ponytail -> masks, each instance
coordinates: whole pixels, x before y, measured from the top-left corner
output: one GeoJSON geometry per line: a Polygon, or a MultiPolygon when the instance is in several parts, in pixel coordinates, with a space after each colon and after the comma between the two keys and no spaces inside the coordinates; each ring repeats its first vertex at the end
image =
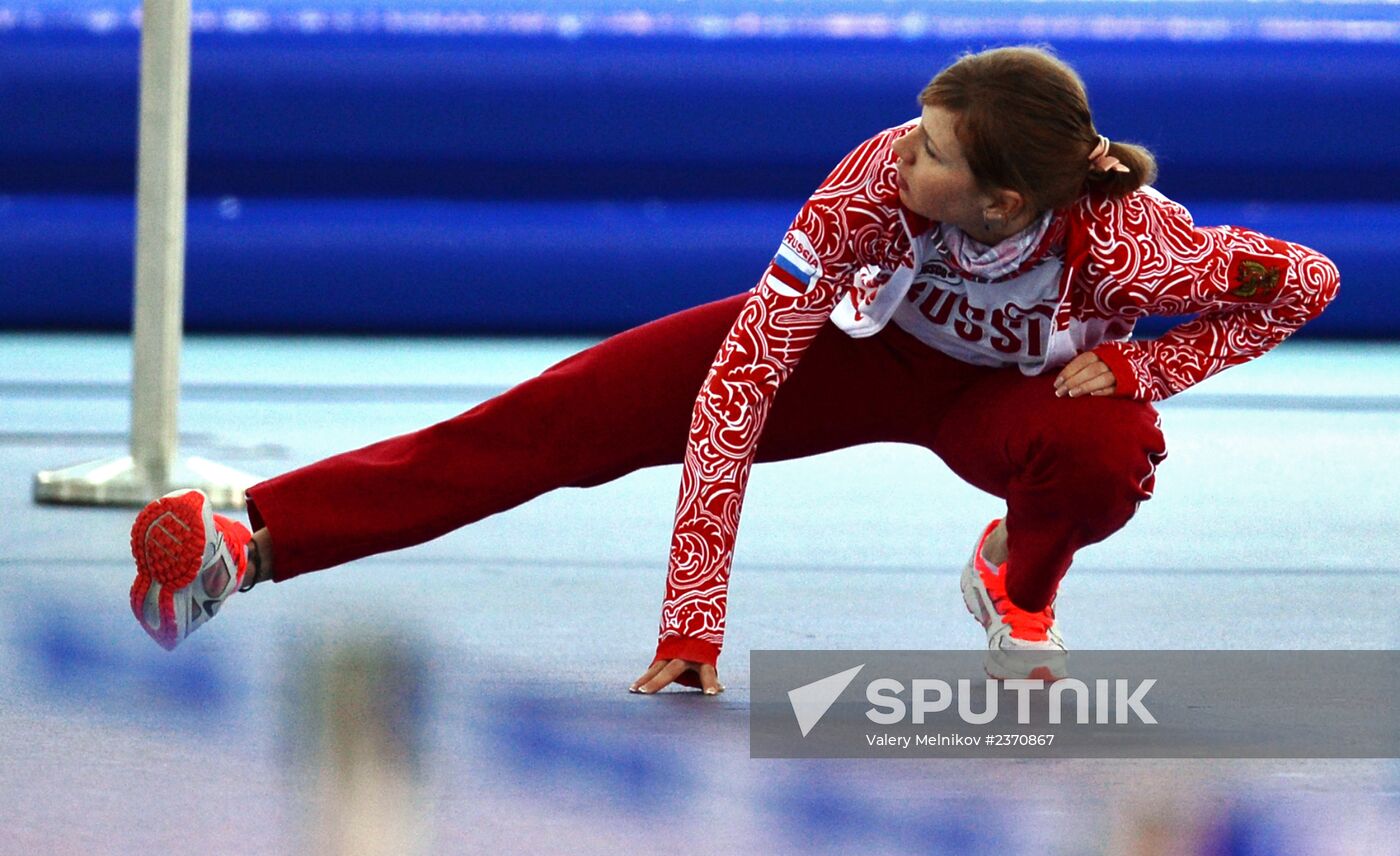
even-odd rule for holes
{"type": "Polygon", "coordinates": [[[1113,198],[1126,196],[1143,186],[1152,184],[1156,179],[1158,172],[1155,158],[1149,150],[1138,145],[1113,141],[1107,154],[1127,168],[1126,172],[1113,170],[1099,171],[1091,168],[1086,179],[1086,189],[1101,193],[1113,198]]]}

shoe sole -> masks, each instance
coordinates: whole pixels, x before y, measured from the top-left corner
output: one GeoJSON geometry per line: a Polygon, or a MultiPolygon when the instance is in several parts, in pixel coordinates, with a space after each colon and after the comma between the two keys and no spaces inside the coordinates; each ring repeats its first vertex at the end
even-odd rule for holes
{"type": "Polygon", "coordinates": [[[166,496],[149,504],[138,515],[131,529],[131,551],[137,567],[137,575],[130,590],[131,606],[136,618],[157,643],[170,651],[180,642],[179,624],[175,613],[174,594],[192,583],[198,575],[204,561],[209,534],[214,528],[212,510],[202,494],[192,490],[166,496]],[[157,598],[159,626],[153,628],[145,611],[145,601],[153,584],[160,586],[157,598]]]}
{"type": "Polygon", "coordinates": [[[1043,680],[1047,685],[1068,677],[1067,652],[1010,652],[993,649],[986,652],[983,659],[984,672],[993,680],[1043,680]]]}
{"type": "Polygon", "coordinates": [[[201,493],[189,491],[177,495],[164,497],[146,506],[133,524],[131,535],[131,548],[139,573],[149,576],[165,587],[180,589],[191,583],[198,574],[203,561],[208,539],[206,534],[213,529],[212,512],[201,493]]]}

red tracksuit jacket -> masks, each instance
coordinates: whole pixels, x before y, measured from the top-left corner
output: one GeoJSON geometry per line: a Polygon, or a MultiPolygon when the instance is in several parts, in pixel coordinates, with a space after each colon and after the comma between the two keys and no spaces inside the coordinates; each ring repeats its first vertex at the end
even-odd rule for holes
{"type": "MultiPolygon", "coordinates": [[[[723,641],[727,586],[742,502],[757,443],[774,395],[821,327],[830,319],[852,336],[871,336],[884,326],[910,287],[932,224],[899,203],[893,142],[917,124],[912,122],[879,133],[848,154],[804,205],[719,350],[695,403],[675,520],[657,656],[716,663],[723,641]]],[[[1337,294],[1337,267],[1316,251],[1238,227],[1196,228],[1183,206],[1146,187],[1118,200],[1089,194],[1053,215],[1062,260],[1058,304],[1037,373],[1055,369],[1090,348],[1112,368],[1120,394],[1147,401],[1162,400],[1220,371],[1265,353],[1318,313],[1337,294]],[[1129,341],[1135,320],[1146,315],[1196,315],[1154,341],[1129,341]]]]}

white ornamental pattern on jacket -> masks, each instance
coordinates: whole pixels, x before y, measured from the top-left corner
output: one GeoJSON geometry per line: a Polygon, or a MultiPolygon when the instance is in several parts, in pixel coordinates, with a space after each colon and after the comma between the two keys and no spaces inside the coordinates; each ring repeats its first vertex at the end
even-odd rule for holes
{"type": "Polygon", "coordinates": [[[889,161],[891,129],[867,142],[843,159],[794,219],[785,242],[789,248],[815,251],[819,270],[810,291],[794,297],[769,288],[765,271],[721,347],[698,396],[692,417],[672,539],[666,594],[660,625],[661,643],[678,636],[709,643],[717,649],[722,645],[727,586],[744,493],[759,437],[775,393],[828,318],[836,302],[850,286],[858,261],[888,260],[889,255],[908,253],[908,238],[890,228],[893,213],[884,199],[897,192],[889,170],[881,169],[889,161]]]}
{"type": "Polygon", "coordinates": [[[1117,352],[1129,367],[1133,388],[1119,391],[1143,400],[1163,400],[1223,370],[1264,354],[1321,311],[1337,294],[1339,275],[1333,262],[1310,248],[1233,226],[1196,228],[1185,208],[1149,189],[1118,200],[1098,199],[1082,202],[1088,223],[1089,263],[1079,280],[1091,293],[1092,315],[1133,319],[1148,315],[1196,315],[1154,340],[1106,343],[1094,350],[1117,352]]]}

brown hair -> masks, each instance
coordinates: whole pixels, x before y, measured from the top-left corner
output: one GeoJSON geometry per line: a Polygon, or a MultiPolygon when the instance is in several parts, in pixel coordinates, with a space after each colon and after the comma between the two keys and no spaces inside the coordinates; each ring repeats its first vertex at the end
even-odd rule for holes
{"type": "Polygon", "coordinates": [[[918,97],[921,105],[945,108],[956,116],[956,133],[974,177],[983,191],[1006,188],[1020,192],[1037,212],[1067,205],[1087,191],[1098,191],[1114,197],[1124,196],[1153,181],[1158,173],[1154,157],[1145,147],[1113,141],[1109,153],[1128,168],[1128,172],[1091,172],[1088,155],[1098,142],[1084,86],[1076,71],[1041,47],[1018,46],[967,54],[935,76],[918,97]]]}

